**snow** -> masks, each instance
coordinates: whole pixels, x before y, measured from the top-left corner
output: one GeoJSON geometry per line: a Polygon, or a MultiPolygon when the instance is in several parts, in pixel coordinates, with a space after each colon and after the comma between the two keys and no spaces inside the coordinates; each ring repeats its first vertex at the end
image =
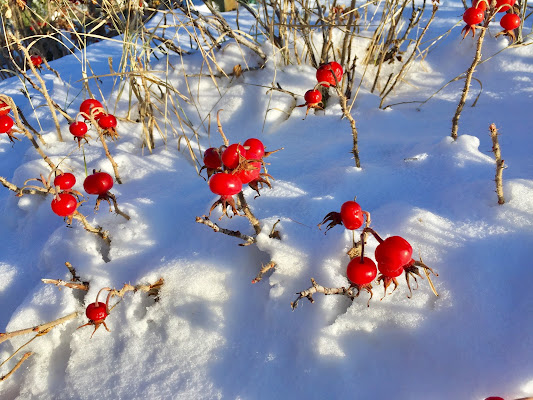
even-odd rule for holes
{"type": "MultiPolygon", "coordinates": [[[[481,399],[496,394],[508,400],[533,395],[533,340],[531,335],[533,215],[532,138],[530,126],[532,59],[531,47],[508,48],[480,66],[475,75],[484,85],[476,107],[469,107],[480,89],[475,81],[460,120],[458,140],[450,138],[451,121],[464,81],[453,82],[424,104],[406,103],[379,110],[379,97],[369,92],[374,72],[370,70],[352,111],[357,124],[362,169],[354,166],[351,131],[333,94],[326,111],[311,112],[304,120],[303,94],[316,83],[312,66],[284,66],[267,43],[262,48],[271,56],[263,70],[246,72],[243,76],[217,79],[218,89],[208,77],[189,77],[187,87],[182,75],[206,72],[198,53],[170,59],[176,69],[167,73],[170,84],[195,103],[174,97],[200,135],[201,150],[223,144],[216,127],[216,111],[231,143],[254,137],[260,138],[270,151],[283,148],[266,159],[273,186],[256,199],[251,188],[244,191],[253,212],[263,223],[255,245],[240,247],[241,240],[224,235],[194,221],[206,213],[217,198],[198,174],[183,141],[178,145],[179,124],[168,126],[167,138],[157,137],[152,155],[142,144],[142,125],[119,119],[119,141],[108,144],[124,183],[113,187],[119,206],[131,219],[107,211],[106,201],[93,213],[94,195],[80,208],[91,224],[107,229],[112,239],[109,248],[75,221],[71,228],[50,211],[50,196],[16,196],[1,189],[0,332],[9,332],[48,322],[74,312],[79,316],[31,342],[0,370],[0,376],[7,373],[25,351],[35,352],[0,388],[1,399],[286,399],[290,398],[335,399],[349,396],[367,399],[481,399]],[[310,287],[312,278],[325,287],[348,286],[345,271],[353,234],[338,225],[325,235],[316,225],[329,213],[354,197],[372,216],[372,226],[382,237],[401,235],[439,276],[432,279],[440,296],[435,298],[424,278],[411,298],[403,277],[397,290],[383,298],[383,288],[376,285],[369,308],[367,292],[352,302],[343,296],[314,295],[314,304],[302,298],[296,310],[290,310],[297,293],[310,287]],[[93,327],[77,328],[87,322],[84,312],[101,288],[152,283],[164,279],[157,303],[143,292],[127,293],[105,321],[111,332],[102,327],[90,339],[93,327]],[[506,203],[498,206],[494,184],[495,166],[488,126],[495,122],[507,169],[503,172],[506,203]],[[84,292],[42,284],[41,278],[70,280],[67,260],[91,289],[84,292]],[[275,259],[277,268],[255,284],[250,283],[263,264],[275,259]],[[266,92],[274,80],[298,98],[276,91],[266,92]],[[282,241],[268,237],[276,221],[282,241]]],[[[47,154],[64,170],[77,175],[76,190],[81,191],[86,167],[114,173],[92,129],[92,139],[81,151],[69,135],[67,122],[60,120],[65,142],[59,142],[44,99],[35,93],[30,104],[19,91],[16,78],[0,82],[0,93],[12,96],[35,126],[41,126],[47,154]]],[[[413,65],[406,81],[385,104],[425,100],[469,66],[475,51],[471,37],[460,41],[460,23],[424,60],[413,65]]],[[[12,145],[4,136],[0,141],[0,175],[21,187],[26,179],[47,175],[49,168],[25,139],[12,145]]],[[[71,55],[51,63],[61,77],[43,71],[51,93],[74,117],[82,100],[79,62],[71,55]]],[[[86,53],[96,74],[107,74],[110,55],[117,70],[122,49],[119,42],[93,44],[86,53]]],[[[256,66],[259,59],[248,50],[229,42],[216,52],[217,62],[228,73],[236,64],[256,66]]],[[[427,39],[435,38],[456,24],[463,7],[461,2],[445,2],[427,39]]],[[[120,98],[111,78],[102,78],[103,100],[119,118],[127,116],[128,96],[120,98]]],[[[217,208],[210,219],[224,228],[254,234],[245,217],[221,218],[217,208]]],[[[26,334],[0,344],[0,362],[33,337],[26,334]]],[[[488,56],[506,48],[507,39],[487,36],[483,54],[488,56]]],[[[167,71],[164,58],[152,65],[154,70],[167,71]]],[[[371,256],[377,244],[371,239],[365,249],[371,256]]],[[[355,49],[360,54],[366,49],[363,40],[355,49]]]]}

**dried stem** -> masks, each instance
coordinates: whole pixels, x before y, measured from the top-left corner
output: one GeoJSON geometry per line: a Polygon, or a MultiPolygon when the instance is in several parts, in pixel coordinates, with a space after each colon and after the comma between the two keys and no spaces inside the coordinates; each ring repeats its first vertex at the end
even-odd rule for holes
{"type": "Polygon", "coordinates": [[[313,294],[318,293],[322,293],[325,295],[342,295],[347,296],[350,300],[354,300],[358,293],[353,293],[355,288],[351,287],[347,288],[346,287],[334,288],[330,288],[324,287],[320,285],[311,277],[312,286],[306,290],[299,292],[297,297],[295,301],[290,304],[293,310],[297,308],[298,303],[302,298],[306,298],[312,303],[314,303],[313,294]]]}
{"type": "Polygon", "coordinates": [[[223,109],[219,109],[217,112],[217,122],[218,130],[223,140],[225,146],[229,146],[229,141],[225,135],[220,121],[220,112],[224,110],[223,109]]]}
{"type": "Polygon", "coordinates": [[[70,262],[65,262],[65,265],[68,269],[72,276],[72,281],[77,282],[81,282],[81,280],[77,273],[75,269],[70,262]]]}
{"type": "Polygon", "coordinates": [[[258,283],[258,282],[262,280],[264,274],[271,270],[272,269],[274,269],[277,264],[275,261],[270,261],[268,264],[264,265],[262,265],[262,267],[256,277],[252,280],[252,284],[258,283]]]}
{"type": "Polygon", "coordinates": [[[62,281],[64,280],[57,280],[44,278],[40,280],[46,284],[53,284],[59,287],[66,287],[79,290],[88,291],[89,289],[89,284],[72,282],[62,281]]]}
{"type": "Polygon", "coordinates": [[[261,228],[259,220],[257,219],[251,211],[246,200],[242,191],[237,195],[238,203],[238,208],[240,208],[248,219],[253,227],[256,234],[258,234],[261,232],[261,228]]]}
{"type": "Polygon", "coordinates": [[[2,382],[8,379],[15,371],[19,369],[24,362],[25,361],[32,355],[35,354],[32,352],[26,352],[19,361],[8,374],[5,375],[0,378],[0,382],[2,382]]]}
{"type": "Polygon", "coordinates": [[[53,321],[39,325],[33,327],[11,332],[4,333],[0,333],[0,343],[1,343],[14,337],[34,332],[37,332],[38,334],[42,334],[49,331],[49,329],[66,322],[72,320],[78,315],[77,311],[72,313],[53,321]]]}
{"type": "Polygon", "coordinates": [[[102,238],[107,244],[111,244],[111,239],[109,236],[107,231],[104,231],[102,227],[95,227],[90,224],[87,220],[85,216],[77,211],[75,211],[73,215],[72,213],[72,218],[77,220],[81,222],[85,230],[87,230],[87,231],[95,234],[102,238]]]}
{"type": "Polygon", "coordinates": [[[107,195],[112,201],[114,207],[115,213],[120,215],[124,217],[126,220],[130,220],[130,216],[119,209],[118,204],[116,198],[116,196],[109,192],[108,191],[107,195]]]}
{"type": "Polygon", "coordinates": [[[114,160],[109,150],[104,137],[103,132],[101,129],[97,129],[99,137],[105,152],[106,156],[112,165],[117,183],[122,184],[122,183],[118,169],[118,166],[114,160]]]}
{"type": "Polygon", "coordinates": [[[464,106],[465,105],[473,75],[478,64],[481,59],[482,54],[481,53],[483,41],[486,33],[488,29],[488,24],[492,18],[486,18],[486,21],[483,27],[480,27],[481,31],[477,41],[476,52],[473,60],[471,65],[467,71],[465,79],[465,83],[461,97],[454,116],[452,120],[452,126],[451,137],[455,140],[457,140],[458,134],[458,124],[460,116],[464,106]]]}
{"type": "Polygon", "coordinates": [[[504,165],[504,161],[501,156],[500,146],[498,140],[498,131],[494,122],[489,128],[492,141],[493,145],[492,150],[494,154],[496,162],[496,173],[495,177],[496,187],[496,191],[498,199],[498,204],[503,205],[505,202],[503,191],[503,178],[502,180],[504,165]]]}
{"type": "Polygon", "coordinates": [[[254,237],[243,234],[239,231],[235,231],[222,228],[208,219],[207,216],[202,217],[196,217],[196,222],[203,224],[211,228],[216,232],[222,233],[230,236],[235,237],[242,239],[245,243],[240,246],[246,246],[255,243],[256,239],[254,237]]]}

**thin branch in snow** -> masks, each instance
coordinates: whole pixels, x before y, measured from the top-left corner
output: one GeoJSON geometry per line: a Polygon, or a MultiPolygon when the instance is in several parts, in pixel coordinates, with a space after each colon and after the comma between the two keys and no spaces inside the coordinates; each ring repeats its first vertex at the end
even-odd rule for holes
{"type": "Polygon", "coordinates": [[[493,122],[489,128],[492,141],[493,145],[492,150],[494,154],[496,163],[496,173],[495,177],[496,187],[496,191],[498,198],[498,204],[503,205],[505,202],[503,191],[503,169],[505,168],[504,161],[501,157],[501,153],[500,146],[498,140],[498,131],[495,124],[493,122]]]}
{"type": "Polygon", "coordinates": [[[239,238],[245,241],[246,243],[240,245],[245,246],[252,244],[256,242],[255,238],[251,236],[243,234],[239,231],[235,231],[227,229],[221,227],[209,220],[207,216],[202,217],[196,217],[196,222],[203,224],[211,228],[216,232],[222,233],[230,236],[239,238]]]}
{"type": "Polygon", "coordinates": [[[72,313],[53,321],[38,325],[33,327],[11,332],[4,333],[0,333],[0,343],[1,343],[14,337],[26,334],[28,333],[37,332],[37,334],[43,334],[48,332],[52,328],[56,326],[69,321],[75,318],[79,314],[76,312],[72,313]]]}
{"type": "Polygon", "coordinates": [[[32,355],[33,355],[33,352],[28,352],[23,355],[23,356],[19,361],[8,374],[5,375],[0,378],[0,382],[2,382],[6,380],[18,369],[19,369],[24,362],[25,361],[32,355]]]}
{"type": "Polygon", "coordinates": [[[264,274],[272,269],[274,269],[276,266],[277,265],[275,261],[271,261],[267,264],[262,266],[261,270],[259,272],[256,277],[252,280],[252,284],[253,284],[257,283],[262,280],[264,274]]]}

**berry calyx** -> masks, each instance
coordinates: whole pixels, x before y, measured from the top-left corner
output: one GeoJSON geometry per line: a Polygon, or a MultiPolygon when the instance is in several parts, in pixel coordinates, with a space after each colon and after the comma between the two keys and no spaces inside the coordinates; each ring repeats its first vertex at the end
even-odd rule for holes
{"type": "Polygon", "coordinates": [[[84,137],[88,130],[87,124],[85,122],[81,121],[77,121],[71,124],[70,123],[69,129],[70,133],[74,136],[80,138],[84,137]]]}
{"type": "Polygon", "coordinates": [[[242,189],[242,183],[240,179],[235,175],[226,173],[219,173],[212,176],[209,181],[209,186],[211,191],[216,194],[223,196],[232,196],[239,193],[242,189]]]}
{"type": "Polygon", "coordinates": [[[10,116],[8,115],[4,115],[0,116],[0,134],[2,133],[6,133],[10,132],[14,124],[14,122],[10,116]]]}
{"type": "Polygon", "coordinates": [[[101,128],[106,129],[115,128],[117,125],[117,121],[115,116],[111,114],[105,114],[107,115],[103,115],[98,118],[98,124],[101,128]]]}
{"type": "Polygon", "coordinates": [[[76,198],[72,195],[67,193],[60,193],[52,200],[51,205],[52,211],[57,215],[62,217],[66,217],[72,215],[76,210],[77,206],[77,202],[76,198]]]}
{"type": "Polygon", "coordinates": [[[361,286],[366,285],[372,282],[375,278],[377,274],[377,268],[373,260],[369,259],[371,258],[364,257],[362,261],[360,257],[355,257],[348,264],[346,273],[348,279],[352,284],[361,286]]]}
{"type": "Polygon", "coordinates": [[[97,195],[101,196],[106,194],[113,186],[113,179],[109,173],[103,172],[94,172],[93,174],[86,177],[83,184],[85,191],[89,194],[97,195]]]}
{"type": "Polygon", "coordinates": [[[54,186],[58,186],[62,190],[68,190],[72,188],[75,184],[76,180],[75,176],[71,173],[64,173],[61,175],[59,175],[55,177],[54,182],[54,186]]]}
{"type": "Polygon", "coordinates": [[[346,229],[353,230],[360,228],[363,224],[364,220],[364,216],[362,210],[360,206],[357,202],[353,201],[346,201],[341,207],[340,214],[342,223],[346,229]]]}

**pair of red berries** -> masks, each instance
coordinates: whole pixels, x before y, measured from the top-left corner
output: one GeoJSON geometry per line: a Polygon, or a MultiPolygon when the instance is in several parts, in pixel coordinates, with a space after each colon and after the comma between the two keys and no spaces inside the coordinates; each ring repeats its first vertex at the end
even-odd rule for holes
{"type": "MultiPolygon", "coordinates": [[[[465,36],[471,31],[474,36],[475,33],[475,26],[483,21],[485,17],[485,12],[488,4],[489,4],[487,0],[474,0],[473,7],[467,9],[463,15],[463,19],[467,26],[462,30],[465,36]]],[[[505,30],[500,34],[505,34],[514,38],[512,31],[520,26],[521,21],[519,16],[512,13],[508,13],[503,16],[500,21],[500,25],[505,30]]],[[[515,0],[497,0],[495,8],[498,12],[506,12],[514,6],[515,0]]]]}
{"type": "Polygon", "coordinates": [[[377,275],[378,270],[386,278],[393,279],[401,275],[404,271],[404,267],[409,266],[412,261],[412,247],[406,240],[399,236],[393,236],[386,239],[378,245],[375,251],[375,257],[378,264],[377,267],[372,259],[365,257],[357,257],[351,260],[347,267],[347,277],[352,284],[362,287],[371,283],[377,275]]]}
{"type": "MultiPolygon", "coordinates": [[[[59,216],[66,217],[72,215],[76,210],[78,203],[76,197],[69,192],[76,183],[76,179],[74,175],[70,173],[63,173],[62,175],[58,175],[54,180],[54,187],[58,187],[62,192],[60,193],[52,200],[51,207],[54,213],[59,216]]],[[[107,172],[96,172],[91,175],[87,176],[83,184],[85,191],[89,194],[101,196],[105,195],[113,186],[113,179],[107,172]]]]}

